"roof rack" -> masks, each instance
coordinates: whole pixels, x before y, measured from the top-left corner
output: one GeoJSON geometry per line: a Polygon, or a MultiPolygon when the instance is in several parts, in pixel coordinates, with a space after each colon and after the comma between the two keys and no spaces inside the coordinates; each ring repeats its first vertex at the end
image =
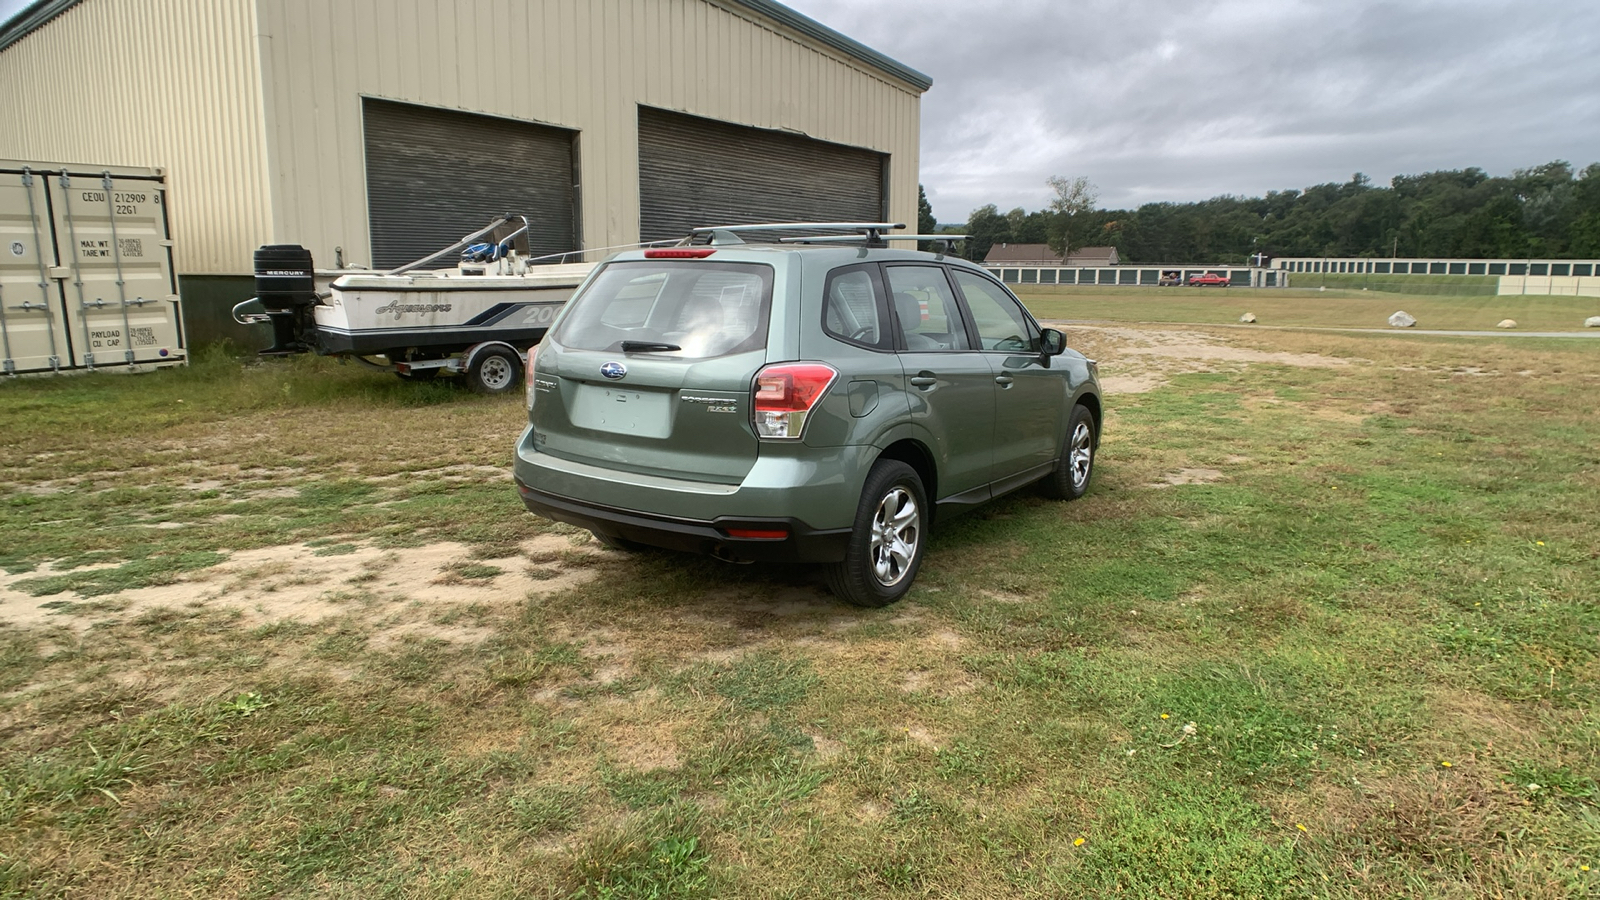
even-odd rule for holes
{"type": "Polygon", "coordinates": [[[710,234],[710,242],[714,245],[741,244],[745,242],[739,237],[739,232],[812,231],[855,232],[870,246],[884,246],[884,232],[907,227],[901,223],[814,222],[793,222],[789,223],[763,223],[692,228],[685,242],[690,242],[697,236],[710,234]]]}
{"type": "MultiPolygon", "coordinates": [[[[845,235],[843,236],[805,236],[780,238],[780,243],[855,243],[867,240],[866,235],[845,235]]],[[[968,235],[952,234],[908,234],[906,235],[883,235],[877,239],[884,241],[939,241],[950,242],[967,239],[968,235]]]]}
{"type": "Polygon", "coordinates": [[[909,234],[907,235],[882,235],[874,236],[864,235],[808,236],[780,238],[780,243],[828,243],[863,244],[868,247],[888,247],[887,241],[925,241],[934,244],[933,250],[940,258],[949,253],[955,241],[967,239],[968,235],[942,234],[909,234]]]}

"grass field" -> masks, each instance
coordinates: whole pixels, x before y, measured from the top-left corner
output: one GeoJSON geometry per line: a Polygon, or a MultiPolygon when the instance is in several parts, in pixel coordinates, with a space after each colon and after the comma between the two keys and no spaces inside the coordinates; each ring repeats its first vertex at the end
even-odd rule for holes
{"type": "Polygon", "coordinates": [[[1584,319],[1600,314],[1600,297],[1487,296],[1404,296],[1377,292],[1291,289],[1115,288],[1015,285],[1011,286],[1041,318],[1126,322],[1231,324],[1247,311],[1257,314],[1260,325],[1386,328],[1389,315],[1402,308],[1418,318],[1418,329],[1493,330],[1502,319],[1512,318],[1523,331],[1584,331],[1584,319]]]}
{"type": "MultiPolygon", "coordinates": [[[[1095,483],[1084,501],[1062,505],[1024,493],[939,528],[917,586],[903,603],[880,611],[838,605],[807,570],[740,567],[667,554],[622,555],[523,512],[505,470],[523,417],[518,398],[489,399],[319,360],[246,364],[212,353],[189,369],[133,378],[98,375],[0,384],[0,565],[0,895],[325,897],[1585,897],[1600,891],[1600,647],[1600,416],[1600,356],[1587,343],[1109,326],[1070,332],[1115,385],[1095,483]]],[[[1071,318],[1080,298],[1032,296],[1043,315],[1071,318]]]]}

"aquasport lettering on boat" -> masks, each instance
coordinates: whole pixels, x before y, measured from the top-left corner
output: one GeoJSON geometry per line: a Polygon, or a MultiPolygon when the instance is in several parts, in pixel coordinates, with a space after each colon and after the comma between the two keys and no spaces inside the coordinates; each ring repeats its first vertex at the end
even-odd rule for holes
{"type": "Polygon", "coordinates": [[[376,316],[391,314],[397,320],[407,314],[423,314],[437,312],[449,312],[453,309],[451,303],[420,303],[404,304],[397,301],[377,308],[373,311],[376,316]]]}

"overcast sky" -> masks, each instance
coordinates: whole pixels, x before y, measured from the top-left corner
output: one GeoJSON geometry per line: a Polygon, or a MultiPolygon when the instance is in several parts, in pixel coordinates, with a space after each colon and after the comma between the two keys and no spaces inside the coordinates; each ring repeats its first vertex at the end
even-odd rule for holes
{"type": "MultiPolygon", "coordinates": [[[[921,176],[940,222],[961,222],[978,205],[1039,209],[1048,201],[1048,175],[1087,176],[1100,188],[1102,206],[1119,207],[1160,200],[1195,200],[1226,193],[1249,195],[1346,179],[1359,170],[1381,185],[1397,174],[1479,165],[1495,175],[1560,158],[1580,167],[1600,160],[1600,0],[952,0],[784,0],[792,7],[934,78],[923,100],[921,176]]],[[[0,0],[0,19],[19,11],[26,0],[0,0]]]]}
{"type": "Polygon", "coordinates": [[[1201,199],[1225,193],[1249,195],[1347,179],[1358,170],[1383,185],[1394,175],[1478,165],[1495,175],[1561,158],[1580,167],[1600,160],[1600,0],[946,0],[784,0],[792,7],[932,77],[935,85],[923,98],[921,177],[940,222],[960,222],[979,204],[1040,209],[1051,195],[1043,182],[1049,175],[1086,176],[1098,185],[1105,207],[1201,199]]]}

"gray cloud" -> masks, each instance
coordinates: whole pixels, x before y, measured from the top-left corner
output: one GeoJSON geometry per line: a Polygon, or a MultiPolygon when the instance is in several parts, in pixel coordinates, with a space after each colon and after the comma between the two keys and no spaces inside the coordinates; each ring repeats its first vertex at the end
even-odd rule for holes
{"type": "Polygon", "coordinates": [[[1382,184],[1394,175],[1476,165],[1498,173],[1563,157],[1581,166],[1600,158],[1600,5],[1590,0],[1411,0],[1407,2],[1280,0],[966,0],[785,0],[790,6],[932,76],[936,84],[923,100],[922,178],[941,221],[958,221],[981,203],[1039,208],[1048,200],[1047,175],[1085,175],[1099,185],[1105,206],[1263,192],[1347,179],[1358,170],[1382,184]]]}
{"type": "MultiPolygon", "coordinates": [[[[1580,166],[1600,159],[1600,3],[1595,0],[1014,0],[784,0],[789,6],[934,77],[934,88],[924,97],[921,176],[941,221],[959,221],[983,202],[1039,209],[1048,199],[1045,177],[1086,175],[1099,185],[1107,206],[1245,194],[1344,180],[1358,170],[1382,184],[1397,174],[1476,165],[1497,173],[1562,157],[1580,166]]],[[[0,0],[0,20],[21,9],[27,0],[0,0]]]]}

